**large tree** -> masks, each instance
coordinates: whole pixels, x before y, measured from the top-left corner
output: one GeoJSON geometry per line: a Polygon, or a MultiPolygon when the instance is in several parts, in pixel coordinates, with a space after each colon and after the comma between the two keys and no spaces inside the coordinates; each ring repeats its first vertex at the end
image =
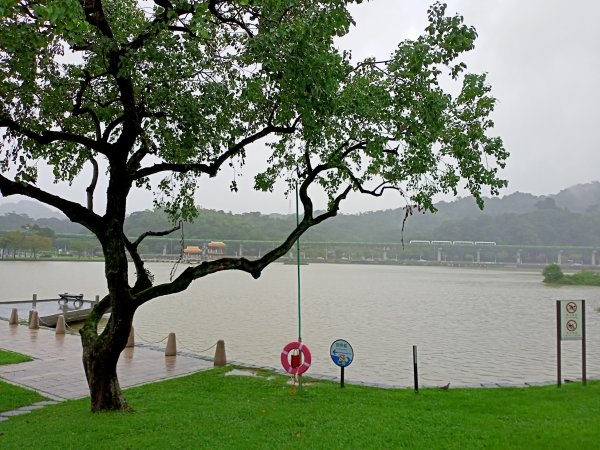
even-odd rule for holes
{"type": "Polygon", "coordinates": [[[126,343],[135,310],[151,299],[183,291],[196,279],[224,270],[241,270],[257,278],[268,264],[285,254],[305,231],[336,214],[342,201],[353,192],[379,197],[388,188],[401,192],[410,209],[433,209],[432,198],[438,192],[456,192],[462,182],[481,204],[482,188],[495,193],[507,183],[497,176],[507,157],[500,138],[488,136],[495,101],[483,75],[467,74],[460,55],[473,48],[476,32],[458,16],[445,16],[445,5],[436,3],[428,12],[429,24],[421,37],[401,42],[389,59],[353,61],[350,53],[336,48],[335,39],[347,34],[353,22],[347,8],[351,0],[0,0],[0,127],[3,141],[0,156],[0,192],[5,196],[21,194],[60,209],[69,219],[89,229],[101,244],[105,258],[106,296],[97,304],[81,332],[84,366],[90,390],[92,411],[127,408],[118,383],[115,366],[126,343]],[[224,165],[234,165],[238,172],[260,142],[269,149],[268,169],[255,175],[255,188],[269,192],[280,179],[290,187],[297,183],[304,217],[283,243],[257,260],[222,258],[187,268],[170,282],[155,284],[137,249],[144,238],[169,231],[149,231],[132,240],[123,231],[128,197],[134,189],[154,189],[157,200],[176,219],[195,215],[194,194],[200,177],[214,177],[224,165]],[[47,163],[57,180],[70,182],[91,171],[86,205],[70,201],[37,186],[37,168],[47,163]],[[310,186],[319,186],[330,197],[326,211],[316,212],[309,194],[310,186]],[[98,178],[106,181],[106,211],[93,207],[98,178]],[[103,332],[96,331],[100,317],[110,309],[110,318],[103,332]],[[135,266],[135,283],[129,283],[128,257],[135,266]]]}

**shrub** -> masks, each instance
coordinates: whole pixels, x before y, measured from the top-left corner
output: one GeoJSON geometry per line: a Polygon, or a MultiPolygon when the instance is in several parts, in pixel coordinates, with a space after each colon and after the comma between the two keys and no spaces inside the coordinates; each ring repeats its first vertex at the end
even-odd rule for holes
{"type": "Polygon", "coordinates": [[[543,282],[548,283],[557,283],[561,281],[564,277],[564,275],[559,265],[552,263],[554,264],[547,265],[543,270],[542,274],[544,278],[543,282]]]}

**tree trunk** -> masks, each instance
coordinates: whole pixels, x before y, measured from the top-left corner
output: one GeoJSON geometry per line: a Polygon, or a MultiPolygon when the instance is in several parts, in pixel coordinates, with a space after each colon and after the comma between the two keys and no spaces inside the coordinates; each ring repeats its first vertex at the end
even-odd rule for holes
{"type": "Polygon", "coordinates": [[[102,345],[84,345],[83,356],[83,363],[90,392],[92,412],[112,410],[128,410],[129,408],[125,399],[121,391],[116,371],[117,363],[120,349],[115,356],[115,349],[109,349],[102,345]]]}
{"type": "Polygon", "coordinates": [[[115,319],[114,312],[104,331],[100,336],[91,333],[84,327],[81,331],[83,350],[83,363],[91,398],[91,408],[92,412],[112,410],[130,410],[121,391],[117,375],[117,363],[121,353],[125,348],[131,327],[133,312],[126,314],[126,318],[115,319]]]}

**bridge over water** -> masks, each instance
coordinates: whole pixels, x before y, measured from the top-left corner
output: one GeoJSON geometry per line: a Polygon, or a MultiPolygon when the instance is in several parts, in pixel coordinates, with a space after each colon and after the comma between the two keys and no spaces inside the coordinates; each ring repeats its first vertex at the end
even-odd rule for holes
{"type": "MultiPolygon", "coordinates": [[[[600,264],[600,246],[549,245],[521,244],[500,244],[493,241],[451,241],[447,240],[396,242],[322,242],[301,240],[301,258],[311,260],[338,261],[377,261],[410,260],[434,262],[497,263],[524,264],[543,264],[556,263],[564,265],[577,265],[596,266],[600,264]]],[[[217,239],[226,244],[225,254],[231,256],[260,257],[281,243],[280,241],[262,241],[217,239]]],[[[177,254],[179,246],[172,243],[163,245],[162,256],[177,254]]],[[[186,239],[186,245],[195,245],[216,240],[216,239],[186,239]]],[[[290,258],[295,258],[295,250],[291,251],[290,258]]]]}
{"type": "Polygon", "coordinates": [[[434,247],[437,261],[441,262],[450,255],[471,250],[468,254],[474,254],[472,262],[482,262],[482,254],[494,255],[496,263],[499,254],[506,260],[505,253],[514,255],[515,264],[530,263],[549,263],[596,266],[599,260],[600,247],[594,246],[557,245],[515,244],[499,244],[493,241],[459,241],[437,240],[432,241],[420,240],[410,240],[409,246],[415,246],[434,247]]]}
{"type": "MultiPolygon", "coordinates": [[[[512,264],[548,264],[596,266],[600,265],[600,246],[521,244],[504,244],[493,241],[443,240],[417,240],[389,242],[325,242],[305,240],[301,239],[301,258],[306,260],[333,261],[341,262],[348,261],[412,261],[446,263],[453,262],[491,264],[497,263],[512,264]]],[[[152,237],[143,242],[146,249],[142,252],[149,258],[159,260],[177,260],[185,246],[205,247],[211,242],[222,242],[226,245],[221,256],[244,256],[251,259],[259,257],[281,244],[281,241],[228,239],[221,236],[212,236],[201,238],[186,237],[184,244],[180,238],[168,237],[152,237]]],[[[61,235],[61,238],[71,240],[88,239],[92,236],[76,235],[61,235]]],[[[289,259],[295,259],[295,249],[289,253],[289,259]]],[[[200,259],[207,257],[203,254],[200,259]]]]}

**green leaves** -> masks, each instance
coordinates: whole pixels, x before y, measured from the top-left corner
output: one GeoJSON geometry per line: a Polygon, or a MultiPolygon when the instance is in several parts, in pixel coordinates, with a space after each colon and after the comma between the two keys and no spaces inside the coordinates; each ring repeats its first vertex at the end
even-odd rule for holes
{"type": "Polygon", "coordinates": [[[15,1],[0,0],[0,110],[10,119],[1,123],[15,151],[0,150],[0,162],[5,168],[14,163],[23,174],[34,175],[33,161],[44,160],[53,166],[57,179],[74,180],[92,156],[104,155],[110,166],[118,166],[124,192],[134,185],[150,188],[153,174],[163,175],[157,199],[176,215],[192,209],[199,174],[215,175],[224,164],[232,164],[238,174],[251,154],[249,144],[264,144],[270,149],[266,170],[255,177],[255,189],[270,191],[280,179],[292,187],[298,179],[321,185],[333,200],[349,185],[355,190],[378,195],[383,187],[400,190],[415,206],[432,209],[432,198],[439,192],[456,191],[462,181],[480,202],[482,188],[496,192],[507,183],[497,176],[508,155],[499,138],[489,136],[495,102],[483,75],[468,74],[460,55],[473,48],[477,33],[458,16],[447,16],[445,4],[436,3],[428,10],[429,24],[420,38],[401,42],[387,61],[352,61],[350,52],[337,51],[334,38],[346,34],[353,22],[345,0],[226,0],[209,7],[206,1],[171,2],[149,9],[132,0],[89,3],[85,12],[78,0],[38,2],[30,11],[15,1]],[[452,79],[457,86],[444,89],[452,79]]]}

